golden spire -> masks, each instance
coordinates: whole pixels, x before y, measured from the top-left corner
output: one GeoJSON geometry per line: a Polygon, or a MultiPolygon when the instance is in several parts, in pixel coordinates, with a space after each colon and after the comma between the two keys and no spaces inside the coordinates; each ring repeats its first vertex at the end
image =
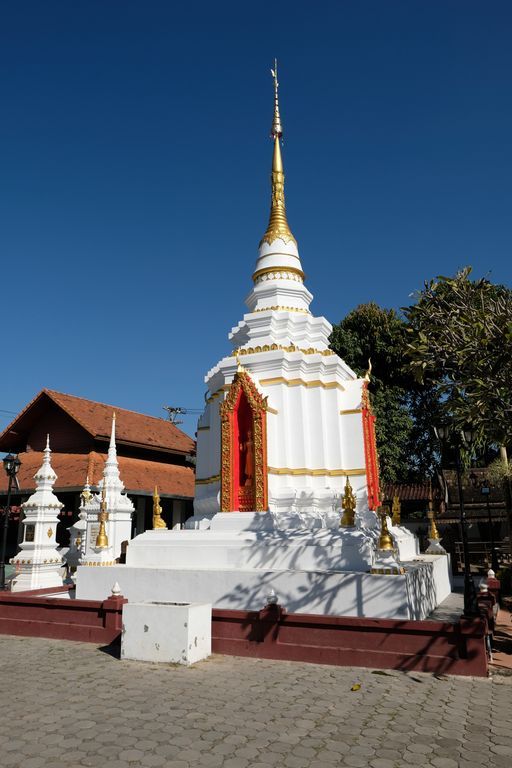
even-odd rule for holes
{"type": "Polygon", "coordinates": [[[392,526],[401,526],[401,503],[398,494],[395,494],[393,498],[392,507],[392,526]]]}
{"type": "Polygon", "coordinates": [[[440,540],[440,538],[435,519],[435,515],[432,501],[429,501],[429,509],[427,513],[427,516],[430,522],[429,529],[429,539],[434,540],[440,540]]]}
{"type": "Polygon", "coordinates": [[[270,244],[279,237],[285,242],[296,242],[289,227],[286,216],[284,192],[284,182],[285,178],[281,154],[280,141],[283,134],[282,125],[280,117],[278,95],[277,60],[275,60],[274,69],[270,69],[274,80],[274,114],[272,123],[271,136],[274,141],[274,146],[271,179],[271,207],[269,223],[261,241],[260,245],[264,242],[270,244]]]}
{"type": "Polygon", "coordinates": [[[155,485],[153,496],[153,529],[166,529],[165,523],[161,516],[162,512],[162,508],[160,504],[160,497],[158,491],[158,487],[155,485]]]}
{"type": "Polygon", "coordinates": [[[381,550],[389,551],[394,549],[394,543],[388,528],[387,520],[388,508],[383,505],[378,509],[378,514],[381,519],[381,530],[378,545],[378,549],[381,550]]]}
{"type": "Polygon", "coordinates": [[[102,489],[102,493],[100,507],[100,511],[98,515],[99,529],[95,545],[97,549],[106,549],[109,545],[105,523],[108,519],[105,480],[102,489]]]}
{"type": "Polygon", "coordinates": [[[355,521],[356,499],[351,486],[348,476],[347,475],[342,503],[343,515],[340,522],[340,527],[351,527],[355,525],[355,521]]]}

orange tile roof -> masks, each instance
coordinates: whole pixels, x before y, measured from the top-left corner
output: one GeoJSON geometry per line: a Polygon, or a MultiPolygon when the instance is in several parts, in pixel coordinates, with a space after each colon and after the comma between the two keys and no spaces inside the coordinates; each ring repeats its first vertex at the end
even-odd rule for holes
{"type": "MultiPolygon", "coordinates": [[[[151,461],[120,456],[118,459],[121,479],[125,485],[127,491],[152,494],[156,484],[161,495],[170,495],[193,499],[195,474],[192,468],[168,463],[151,461]]],[[[75,454],[53,453],[51,457],[52,466],[57,475],[55,486],[56,492],[83,487],[87,473],[92,486],[98,483],[102,476],[106,455],[92,451],[87,454],[75,454]]],[[[21,465],[18,477],[21,493],[33,492],[35,485],[33,478],[43,461],[43,452],[19,453],[21,465]]],[[[7,477],[3,471],[0,475],[0,493],[7,491],[7,477]]]]}
{"type": "Polygon", "coordinates": [[[0,436],[0,440],[11,431],[13,427],[44,394],[51,399],[86,430],[93,438],[108,439],[111,431],[112,413],[116,412],[116,442],[185,454],[195,451],[195,441],[168,420],[147,415],[126,409],[47,389],[43,389],[7,427],[0,436]]]}

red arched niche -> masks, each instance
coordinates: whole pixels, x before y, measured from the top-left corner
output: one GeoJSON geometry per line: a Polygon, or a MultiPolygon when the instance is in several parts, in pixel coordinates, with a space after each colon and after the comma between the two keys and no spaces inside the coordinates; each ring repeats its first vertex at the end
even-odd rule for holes
{"type": "Polygon", "coordinates": [[[268,507],[266,437],[266,401],[258,391],[254,383],[246,371],[238,371],[220,408],[221,420],[221,511],[266,511],[268,507]]]}

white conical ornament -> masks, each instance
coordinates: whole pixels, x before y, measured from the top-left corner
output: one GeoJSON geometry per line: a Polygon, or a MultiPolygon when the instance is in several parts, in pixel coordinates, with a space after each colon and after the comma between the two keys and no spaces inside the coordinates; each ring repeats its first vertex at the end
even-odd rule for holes
{"type": "Polygon", "coordinates": [[[58,515],[63,506],[52,490],[57,477],[51,465],[51,453],[48,434],[46,446],[43,453],[43,463],[35,475],[36,490],[22,506],[24,514],[23,524],[24,528],[24,537],[20,546],[21,550],[12,561],[16,569],[16,575],[11,586],[12,591],[30,590],[51,587],[58,587],[63,585],[61,570],[63,563],[56,544],[56,530],[58,522],[58,515]]]}

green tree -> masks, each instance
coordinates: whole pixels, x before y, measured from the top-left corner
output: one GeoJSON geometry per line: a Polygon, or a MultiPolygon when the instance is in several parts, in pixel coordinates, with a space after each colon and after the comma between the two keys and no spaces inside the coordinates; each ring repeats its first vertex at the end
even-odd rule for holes
{"type": "Polygon", "coordinates": [[[407,346],[411,369],[417,381],[425,384],[434,391],[444,413],[460,427],[470,423],[477,432],[482,445],[493,443],[510,446],[512,439],[512,291],[505,286],[493,284],[486,279],[470,280],[471,268],[467,267],[452,277],[440,277],[427,283],[417,295],[416,304],[404,310],[409,324],[407,346]]]}
{"type": "Polygon", "coordinates": [[[405,321],[393,310],[384,309],[372,302],[359,306],[348,314],[339,324],[334,326],[330,341],[331,348],[360,376],[364,375],[370,358],[372,363],[370,390],[372,404],[376,417],[376,433],[382,482],[404,482],[417,480],[431,472],[434,462],[435,445],[432,440],[430,425],[432,402],[428,388],[417,383],[412,373],[407,355],[407,345],[408,339],[405,321]]]}

